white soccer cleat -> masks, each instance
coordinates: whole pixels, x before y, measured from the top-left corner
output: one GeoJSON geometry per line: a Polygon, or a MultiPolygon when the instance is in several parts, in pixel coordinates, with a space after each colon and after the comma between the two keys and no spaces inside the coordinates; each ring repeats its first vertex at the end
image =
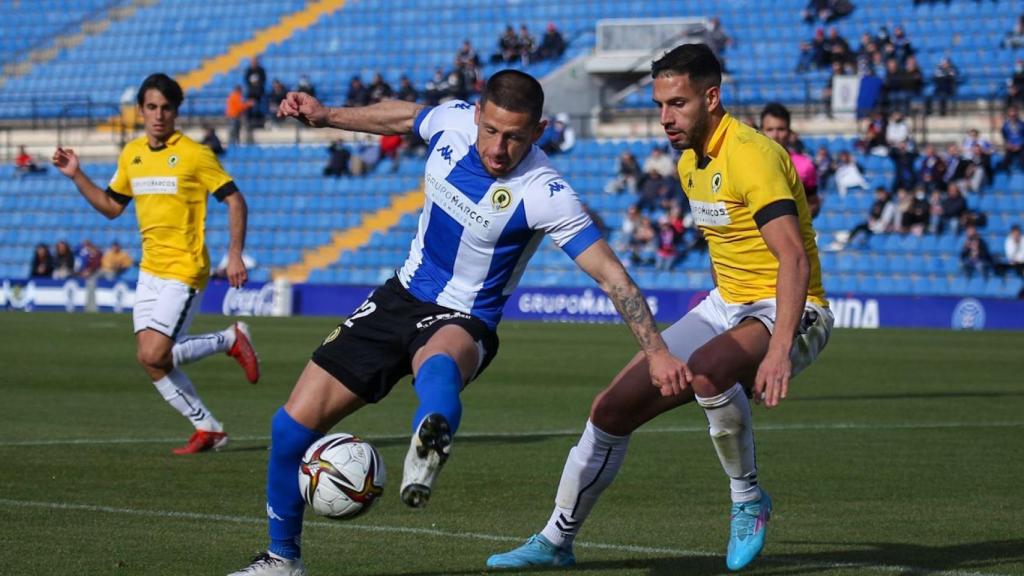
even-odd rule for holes
{"type": "Polygon", "coordinates": [[[300,558],[292,559],[287,559],[279,557],[268,552],[264,552],[254,558],[248,566],[227,576],[306,576],[306,572],[300,558]]]}
{"type": "Polygon", "coordinates": [[[405,460],[401,493],[401,500],[409,506],[419,508],[425,506],[431,495],[432,487],[441,468],[448,458],[451,449],[452,437],[449,424],[443,415],[436,413],[425,415],[411,441],[405,460]]]}

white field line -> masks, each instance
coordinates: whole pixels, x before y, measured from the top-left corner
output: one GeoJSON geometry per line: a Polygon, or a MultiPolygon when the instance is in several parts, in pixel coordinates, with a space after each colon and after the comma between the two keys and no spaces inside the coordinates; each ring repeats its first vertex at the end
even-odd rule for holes
{"type": "MultiPolygon", "coordinates": [[[[1011,428],[1024,427],[1024,421],[1003,421],[1001,422],[952,422],[889,424],[855,423],[806,423],[771,425],[755,425],[755,432],[828,431],[858,430],[874,431],[991,428],[1011,428]]],[[[83,445],[145,444],[180,443],[182,438],[133,438],[82,438],[26,440],[0,440],[0,447],[17,447],[83,445]]],[[[564,436],[577,436],[582,432],[582,428],[572,429],[522,432],[463,432],[458,434],[458,438],[538,438],[564,436]]],[[[669,434],[706,433],[707,428],[703,426],[641,428],[633,434],[669,434]]],[[[408,439],[409,435],[368,435],[364,438],[373,441],[391,441],[408,439]]],[[[269,436],[232,436],[231,441],[270,441],[269,436]]]]}
{"type": "MultiPolygon", "coordinates": [[[[29,508],[80,512],[101,513],[148,518],[174,519],[241,524],[263,526],[267,520],[263,518],[175,511],[147,510],[94,505],[53,502],[0,499],[0,507],[15,508],[29,508]]],[[[306,526],[362,532],[427,536],[449,539],[455,538],[505,543],[519,543],[523,538],[493,534],[393,526],[352,524],[340,522],[306,521],[306,526]]],[[[888,573],[924,573],[940,576],[1012,576],[1008,574],[959,570],[936,571],[912,566],[863,563],[822,562],[809,559],[805,562],[798,559],[774,559],[767,555],[761,562],[815,569],[843,569],[850,568],[888,573]]],[[[693,557],[719,557],[720,553],[695,550],[588,542],[575,542],[577,548],[592,549],[660,556],[693,557]]]]}

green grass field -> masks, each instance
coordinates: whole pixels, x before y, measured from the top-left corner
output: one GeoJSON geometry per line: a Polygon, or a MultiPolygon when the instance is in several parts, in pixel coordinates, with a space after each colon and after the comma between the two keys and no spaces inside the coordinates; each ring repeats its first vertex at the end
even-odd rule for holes
{"type": "MultiPolygon", "coordinates": [[[[263,361],[263,380],[251,387],[231,359],[216,356],[186,368],[207,403],[233,436],[224,452],[185,457],[170,454],[191,433],[188,424],[163,402],[135,363],[129,316],[0,313],[0,387],[4,413],[0,428],[0,575],[223,575],[244,565],[264,545],[263,494],[270,416],[285,400],[310,351],[334,326],[328,318],[252,319],[254,339],[263,361]]],[[[776,409],[755,408],[761,482],[773,493],[777,508],[764,555],[745,572],[752,574],[1024,574],[1023,499],[1018,484],[1024,465],[1024,333],[839,330],[820,361],[792,384],[790,398],[776,409]]],[[[483,575],[486,556],[514,545],[542,527],[549,514],[564,458],[585,422],[591,399],[635,349],[623,326],[514,324],[502,325],[502,352],[485,376],[467,390],[462,428],[429,507],[418,511],[404,507],[396,495],[415,396],[403,382],[385,402],[362,411],[337,427],[370,439],[383,453],[391,477],[383,499],[372,512],[352,522],[331,522],[307,516],[303,554],[311,575],[483,575]]],[[[707,575],[723,573],[729,490],[707,436],[703,414],[691,404],[662,417],[635,434],[627,462],[578,539],[576,575],[707,575]]],[[[223,326],[228,319],[208,316],[196,319],[194,334],[223,326]]]]}

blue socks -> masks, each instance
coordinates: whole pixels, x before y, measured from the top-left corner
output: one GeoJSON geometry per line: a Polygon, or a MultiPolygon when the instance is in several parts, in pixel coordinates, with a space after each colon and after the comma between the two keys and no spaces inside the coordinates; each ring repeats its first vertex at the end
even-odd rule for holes
{"type": "Polygon", "coordinates": [[[462,387],[462,378],[456,363],[451,357],[445,354],[437,354],[427,359],[420,367],[414,383],[414,388],[419,399],[419,405],[413,417],[412,426],[413,435],[424,417],[432,413],[439,413],[447,419],[452,435],[456,432],[461,419],[462,407],[459,395],[462,387]]]}
{"type": "Polygon", "coordinates": [[[300,493],[298,482],[298,471],[302,457],[309,446],[324,435],[318,432],[307,428],[293,419],[282,406],[272,418],[271,445],[267,478],[267,513],[271,543],[268,551],[285,558],[292,559],[300,557],[300,539],[305,502],[300,493]]]}

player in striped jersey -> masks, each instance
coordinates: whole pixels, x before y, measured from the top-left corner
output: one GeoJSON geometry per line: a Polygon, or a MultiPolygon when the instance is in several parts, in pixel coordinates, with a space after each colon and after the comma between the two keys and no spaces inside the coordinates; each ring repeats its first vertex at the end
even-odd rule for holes
{"type": "Polygon", "coordinates": [[[523,72],[508,70],[492,75],[477,105],[455,100],[431,108],[395,99],[364,108],[325,108],[312,96],[291,92],[281,106],[278,115],[296,117],[312,127],[331,127],[377,134],[417,133],[429,144],[424,177],[424,206],[406,263],[323,341],[299,378],[286,405],[274,415],[267,488],[270,548],[235,575],[304,575],[299,544],[304,503],[298,489],[297,472],[304,450],[348,414],[382,399],[399,379],[411,373],[420,403],[411,423],[413,432],[405,463],[401,493],[404,503],[417,508],[426,504],[441,466],[445,463],[461,416],[460,391],[486,368],[498,349],[497,328],[505,302],[544,235],[548,235],[605,290],[640,343],[653,380],[669,389],[682,390],[690,378],[685,365],[669,353],[657,329],[645,299],[585,212],[574,191],[534,144],[543,132],[543,91],[538,81],[523,72]]]}

